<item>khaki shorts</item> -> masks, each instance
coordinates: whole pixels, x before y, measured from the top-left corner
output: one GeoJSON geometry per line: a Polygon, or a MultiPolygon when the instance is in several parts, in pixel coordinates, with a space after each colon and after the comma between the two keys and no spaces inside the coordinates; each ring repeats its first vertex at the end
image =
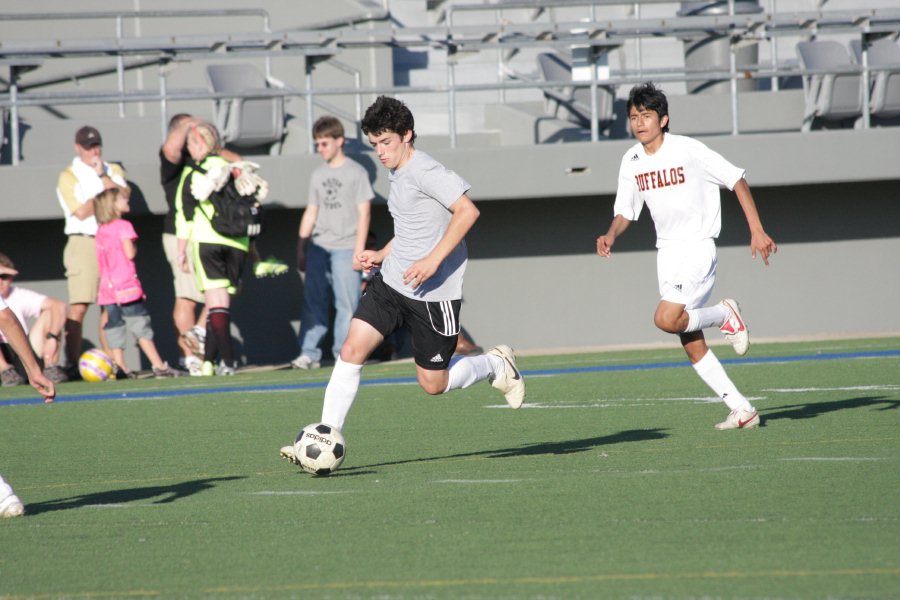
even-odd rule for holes
{"type": "Polygon", "coordinates": [[[77,235],[69,235],[63,258],[68,287],[69,304],[95,304],[98,298],[99,276],[99,271],[95,247],[95,238],[77,235]]]}
{"type": "MultiPolygon", "coordinates": [[[[190,272],[186,273],[181,270],[177,260],[177,238],[174,234],[164,233],[162,237],[163,248],[173,274],[173,280],[176,298],[185,298],[198,303],[204,303],[204,294],[198,290],[197,286],[196,277],[193,271],[193,265],[191,260],[188,261],[190,272]]],[[[190,253],[190,248],[185,249],[190,253]]]]}

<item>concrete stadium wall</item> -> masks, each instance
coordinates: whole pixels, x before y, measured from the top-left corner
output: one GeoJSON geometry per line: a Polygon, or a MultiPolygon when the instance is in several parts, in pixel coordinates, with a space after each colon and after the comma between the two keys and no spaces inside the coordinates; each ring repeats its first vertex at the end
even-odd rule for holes
{"type": "MultiPolygon", "coordinates": [[[[677,343],[653,327],[652,314],[658,301],[652,224],[646,213],[618,242],[609,261],[594,254],[596,236],[606,231],[611,216],[613,195],[590,197],[481,201],[482,216],[468,239],[470,256],[461,321],[479,344],[509,343],[522,352],[616,345],[677,343]]],[[[811,336],[900,332],[900,320],[895,305],[900,293],[900,272],[895,264],[900,253],[900,211],[895,192],[898,181],[753,189],[765,226],[780,247],[769,268],[749,257],[747,226],[733,194],[723,191],[723,232],[719,242],[720,265],[714,299],[728,296],[740,300],[754,337],[772,339],[811,336]]],[[[295,356],[302,282],[294,271],[280,278],[257,280],[247,275],[233,309],[234,331],[243,362],[254,364],[285,363],[295,356]]],[[[21,273],[18,284],[65,299],[66,291],[61,257],[65,241],[61,220],[0,222],[0,251],[10,254],[21,273]]],[[[171,319],[172,284],[160,243],[161,216],[144,214],[133,218],[139,239],[138,268],[149,297],[157,344],[164,357],[173,362],[178,356],[171,319]]],[[[302,208],[272,210],[269,230],[258,241],[261,254],[292,260],[302,208]]],[[[377,204],[372,225],[382,243],[391,237],[391,221],[384,204],[377,204]]],[[[97,309],[90,310],[85,330],[86,340],[96,343],[97,309]]],[[[147,366],[133,346],[126,354],[130,364],[147,366]]]]}

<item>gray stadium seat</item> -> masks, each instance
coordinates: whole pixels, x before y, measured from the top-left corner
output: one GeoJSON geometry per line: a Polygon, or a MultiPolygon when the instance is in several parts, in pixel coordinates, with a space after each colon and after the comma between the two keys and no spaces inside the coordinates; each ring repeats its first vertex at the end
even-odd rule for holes
{"type": "MultiPolygon", "coordinates": [[[[284,97],[259,96],[215,100],[215,121],[225,142],[232,146],[243,148],[250,148],[275,144],[279,146],[285,132],[284,97]]],[[[262,73],[251,64],[216,64],[207,66],[207,74],[212,91],[218,93],[263,91],[271,88],[262,73]]]]}
{"type": "MultiPolygon", "coordinates": [[[[872,116],[883,118],[890,118],[900,116],[900,46],[890,37],[879,39],[870,45],[867,52],[867,62],[871,71],[870,86],[870,112],[872,116]]],[[[860,40],[853,40],[849,45],[858,64],[862,65],[862,45],[860,40]]]]}
{"type": "Polygon", "coordinates": [[[832,41],[812,41],[797,43],[797,52],[802,68],[809,70],[834,70],[834,73],[803,75],[803,83],[806,100],[806,109],[802,129],[809,132],[815,118],[827,121],[836,121],[862,117],[862,93],[860,67],[851,61],[848,51],[840,43],[832,41]]]}
{"type": "MultiPolygon", "coordinates": [[[[590,86],[582,83],[577,85],[571,85],[556,89],[544,88],[543,93],[545,98],[554,104],[554,116],[557,116],[560,106],[567,111],[567,120],[589,129],[591,125],[591,107],[590,86]]],[[[572,68],[570,62],[564,57],[558,53],[543,53],[538,55],[538,61],[544,81],[572,81],[572,68]]],[[[615,90],[614,86],[598,85],[597,90],[597,110],[599,129],[602,131],[610,126],[614,118],[614,110],[615,90]]]]}

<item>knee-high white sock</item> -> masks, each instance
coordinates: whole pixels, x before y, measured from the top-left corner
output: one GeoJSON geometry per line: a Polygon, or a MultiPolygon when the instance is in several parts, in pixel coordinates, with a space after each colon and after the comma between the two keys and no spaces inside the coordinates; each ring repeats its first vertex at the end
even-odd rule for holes
{"type": "Polygon", "coordinates": [[[727,320],[730,315],[730,310],[725,306],[721,304],[717,304],[713,306],[686,310],[689,317],[689,321],[685,332],[692,332],[711,327],[719,327],[727,320]]]}
{"type": "Polygon", "coordinates": [[[475,383],[486,379],[496,373],[498,369],[503,367],[502,358],[493,355],[483,354],[481,355],[461,358],[451,365],[449,372],[448,384],[445,393],[455,389],[467,388],[475,383]]]}
{"type": "Polygon", "coordinates": [[[740,408],[746,410],[752,410],[751,404],[737,389],[726,373],[721,364],[710,349],[705,356],[692,367],[701,378],[726,404],[732,410],[740,408]]]}
{"type": "Polygon", "coordinates": [[[360,385],[362,366],[344,362],[338,356],[325,392],[321,421],[342,431],[346,416],[354,401],[360,385]]]}

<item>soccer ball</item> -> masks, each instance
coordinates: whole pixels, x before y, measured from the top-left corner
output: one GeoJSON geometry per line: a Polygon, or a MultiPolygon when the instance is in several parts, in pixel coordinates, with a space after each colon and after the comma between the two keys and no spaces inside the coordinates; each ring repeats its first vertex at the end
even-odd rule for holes
{"type": "Polygon", "coordinates": [[[316,475],[327,475],[336,470],[345,459],[345,441],[339,430],[323,423],[314,423],[303,428],[296,438],[294,445],[294,453],[302,469],[307,472],[316,475]]]}
{"type": "Polygon", "coordinates": [[[113,377],[114,369],[114,365],[112,359],[106,354],[98,349],[94,348],[85,352],[80,356],[78,365],[79,373],[84,381],[93,382],[105,381],[113,377]]]}

